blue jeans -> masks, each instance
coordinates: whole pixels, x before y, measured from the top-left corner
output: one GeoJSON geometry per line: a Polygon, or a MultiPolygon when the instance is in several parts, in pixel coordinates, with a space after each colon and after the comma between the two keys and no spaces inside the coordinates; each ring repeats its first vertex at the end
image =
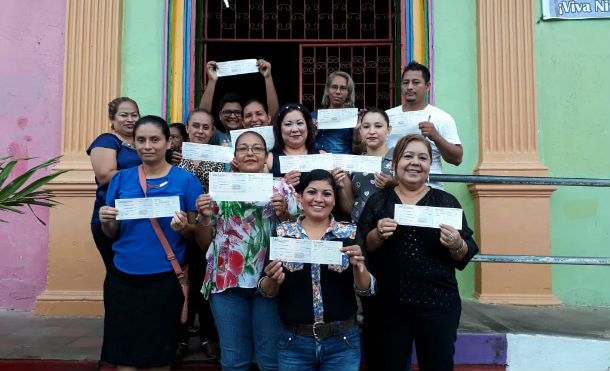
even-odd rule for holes
{"type": "Polygon", "coordinates": [[[360,352],[360,339],[358,326],[356,326],[343,334],[326,338],[316,342],[315,337],[296,335],[292,332],[281,330],[278,342],[279,353],[278,354],[278,363],[280,371],[313,371],[317,370],[322,371],[358,371],[360,368],[361,353],[360,352]]]}
{"type": "Polygon", "coordinates": [[[219,293],[211,294],[209,300],[216,324],[219,336],[221,352],[221,365],[223,371],[234,371],[249,370],[253,357],[255,352],[258,367],[262,371],[278,370],[276,345],[281,325],[279,320],[277,299],[265,298],[256,293],[256,289],[240,288],[232,288],[219,293]]]}

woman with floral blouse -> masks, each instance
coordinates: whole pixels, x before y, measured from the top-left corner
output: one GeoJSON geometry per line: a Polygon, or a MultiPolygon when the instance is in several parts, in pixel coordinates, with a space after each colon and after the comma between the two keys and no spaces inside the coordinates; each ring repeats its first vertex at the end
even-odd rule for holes
{"type": "MultiPolygon", "coordinates": [[[[210,226],[206,228],[207,238],[210,242],[207,252],[207,269],[202,289],[202,293],[209,298],[220,338],[221,356],[221,365],[223,370],[249,370],[254,350],[258,367],[262,371],[277,370],[277,336],[281,325],[279,321],[276,299],[266,298],[257,292],[257,284],[263,268],[271,235],[278,223],[296,218],[301,213],[299,197],[292,186],[282,179],[275,178],[273,194],[269,202],[244,202],[226,201],[216,202],[207,194],[201,196],[196,203],[202,224],[210,226]]],[[[240,172],[251,173],[265,172],[264,167],[268,155],[265,139],[255,132],[244,132],[235,142],[235,162],[240,172]]]]}
{"type": "Polygon", "coordinates": [[[367,270],[360,246],[355,245],[356,225],[347,223],[337,222],[331,214],[339,188],[330,172],[318,169],[303,175],[299,186],[304,213],[296,222],[285,222],[276,228],[279,237],[301,239],[337,241],[342,243],[342,263],[333,265],[273,261],[267,265],[258,285],[265,296],[279,296],[279,314],[282,326],[277,345],[279,349],[278,358],[279,369],[285,371],[333,370],[356,371],[360,369],[360,345],[359,330],[356,319],[357,305],[355,295],[369,296],[374,293],[374,279],[367,270]]]}

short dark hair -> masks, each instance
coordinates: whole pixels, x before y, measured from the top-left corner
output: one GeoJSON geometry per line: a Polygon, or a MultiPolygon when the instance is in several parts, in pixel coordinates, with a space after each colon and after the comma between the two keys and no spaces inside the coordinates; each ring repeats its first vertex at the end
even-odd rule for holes
{"type": "Polygon", "coordinates": [[[386,112],[386,111],[383,110],[375,107],[370,107],[372,108],[367,108],[365,112],[362,115],[362,121],[367,114],[376,113],[382,115],[385,121],[387,126],[390,126],[390,122],[389,117],[386,112]]]}
{"type": "Polygon", "coordinates": [[[335,199],[337,198],[338,192],[338,188],[334,178],[331,173],[326,170],[320,169],[315,169],[310,172],[301,174],[299,185],[298,183],[297,188],[297,192],[302,195],[304,191],[311,182],[316,181],[327,181],[332,187],[335,199]]]}
{"type": "Polygon", "coordinates": [[[300,104],[287,104],[280,108],[278,112],[277,118],[274,123],[273,128],[275,143],[272,151],[277,152],[282,152],[285,146],[285,143],[281,134],[281,127],[283,119],[289,112],[297,110],[302,113],[306,123],[307,129],[307,138],[305,144],[308,151],[312,151],[315,147],[315,130],[310,112],[306,107],[300,104]]]}
{"type": "Polygon", "coordinates": [[[179,130],[185,142],[186,141],[188,140],[188,135],[185,128],[185,125],[181,123],[173,123],[169,126],[170,130],[171,128],[175,128],[179,130]]]}
{"type": "Polygon", "coordinates": [[[266,103],[260,99],[256,98],[251,98],[253,99],[249,99],[243,104],[242,109],[245,109],[245,107],[252,103],[259,103],[263,108],[265,112],[266,113],[268,114],[269,112],[268,107],[266,103]]]}
{"type": "Polygon", "coordinates": [[[240,140],[244,135],[251,134],[257,136],[262,142],[265,149],[265,152],[269,152],[267,150],[267,145],[265,140],[263,136],[259,133],[258,132],[249,130],[242,133],[236,138],[234,145],[235,148],[234,153],[235,153],[237,145],[239,144],[240,140]]]}
{"type": "Polygon", "coordinates": [[[108,115],[110,120],[114,119],[118,111],[118,108],[121,103],[128,102],[134,104],[139,116],[139,109],[137,103],[132,99],[128,97],[119,97],[114,99],[108,103],[108,115]]]}
{"type": "Polygon", "coordinates": [[[402,79],[407,71],[421,71],[423,79],[427,84],[430,80],[430,72],[428,68],[424,65],[421,64],[416,61],[412,60],[404,69],[402,73],[401,78],[402,79]]]}
{"type": "Polygon", "coordinates": [[[133,136],[135,140],[136,133],[139,127],[145,124],[152,124],[158,127],[162,132],[166,140],[169,140],[170,133],[169,128],[166,121],[162,118],[158,116],[150,115],[142,117],[135,123],[133,131],[133,136]]]}
{"type": "Polygon", "coordinates": [[[242,103],[242,99],[240,95],[236,93],[227,93],[221,98],[219,106],[219,112],[223,110],[224,105],[227,103],[235,102],[239,104],[243,107],[242,103]]]}

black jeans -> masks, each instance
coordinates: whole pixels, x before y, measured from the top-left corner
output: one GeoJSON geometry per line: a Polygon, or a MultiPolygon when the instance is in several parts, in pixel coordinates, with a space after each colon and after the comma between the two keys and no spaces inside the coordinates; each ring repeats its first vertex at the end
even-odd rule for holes
{"type": "Polygon", "coordinates": [[[373,370],[402,371],[409,369],[411,360],[411,351],[414,341],[415,345],[419,370],[453,370],[454,366],[453,360],[461,310],[461,303],[445,308],[428,308],[408,306],[386,305],[378,311],[369,325],[375,325],[372,339],[369,332],[369,341],[376,341],[374,349],[373,370]]]}
{"type": "Polygon", "coordinates": [[[195,242],[187,241],[186,262],[189,268],[188,272],[189,282],[189,293],[188,318],[186,323],[180,325],[178,332],[178,342],[184,343],[188,343],[188,328],[194,324],[195,316],[199,315],[199,331],[200,341],[218,340],[218,335],[209,302],[204,297],[200,291],[204,280],[207,263],[205,255],[195,242]]]}

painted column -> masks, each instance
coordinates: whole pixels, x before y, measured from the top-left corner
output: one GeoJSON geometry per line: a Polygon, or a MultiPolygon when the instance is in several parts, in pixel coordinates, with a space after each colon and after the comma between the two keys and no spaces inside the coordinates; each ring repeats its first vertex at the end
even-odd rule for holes
{"type": "Polygon", "coordinates": [[[61,176],[47,187],[56,193],[61,204],[50,211],[49,245],[47,290],[37,298],[36,313],[42,315],[103,315],[102,285],[104,277],[104,266],[91,236],[90,222],[96,187],[90,161],[85,151],[96,136],[109,130],[107,103],[120,94],[120,56],[122,13],[122,0],[66,0],[66,19],[64,77],[62,120],[62,161],[56,169],[72,169],[66,174],[61,176]]]}
{"type": "MultiPolygon", "coordinates": [[[[539,161],[537,135],[536,88],[533,4],[530,0],[492,1],[478,0],[477,4],[478,84],[479,120],[479,161],[474,172],[483,175],[548,176],[548,169],[539,161]]],[[[550,255],[550,197],[556,187],[547,186],[470,184],[469,188],[475,202],[476,233],[483,254],[550,255]]],[[[551,266],[545,265],[478,263],[476,269],[475,296],[484,302],[532,305],[556,305],[561,303],[552,295],[551,266]]]]}

